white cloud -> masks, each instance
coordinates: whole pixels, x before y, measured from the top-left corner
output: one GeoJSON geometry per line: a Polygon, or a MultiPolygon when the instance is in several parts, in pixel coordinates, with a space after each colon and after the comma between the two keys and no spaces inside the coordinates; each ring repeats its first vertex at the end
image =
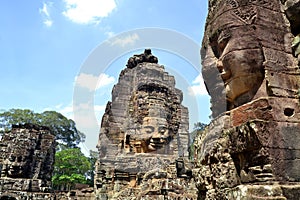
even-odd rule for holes
{"type": "Polygon", "coordinates": [[[95,149],[97,142],[98,135],[102,116],[104,113],[106,106],[107,105],[95,105],[94,106],[92,102],[82,103],[77,105],[73,105],[72,101],[71,103],[67,105],[61,104],[55,105],[55,106],[44,109],[43,112],[47,110],[54,110],[62,114],[69,119],[70,119],[74,120],[76,124],[76,128],[82,132],[86,135],[85,143],[79,145],[84,153],[88,155],[89,151],[88,149],[95,149]],[[76,116],[73,116],[75,112],[76,116]],[[95,116],[95,118],[92,117],[95,116]]]}
{"type": "Polygon", "coordinates": [[[72,104],[70,104],[64,107],[60,107],[58,110],[58,112],[62,114],[69,119],[74,119],[73,112],[73,108],[72,104]]]}
{"type": "Polygon", "coordinates": [[[95,127],[99,127],[100,125],[101,119],[106,107],[106,105],[94,105],[90,102],[86,102],[88,103],[82,103],[78,105],[73,105],[72,109],[76,116],[74,116],[74,121],[75,119],[76,124],[80,130],[83,129],[95,127]],[[95,116],[96,121],[92,120],[94,119],[93,116],[95,116]]]}
{"type": "Polygon", "coordinates": [[[46,27],[51,27],[53,24],[53,20],[52,20],[49,12],[49,8],[52,7],[53,3],[51,2],[46,2],[48,3],[43,3],[43,7],[39,9],[39,12],[41,15],[42,16],[44,25],[48,26],[46,27]]]}
{"type": "Polygon", "coordinates": [[[44,22],[43,22],[47,27],[51,27],[53,25],[53,21],[48,19],[49,20],[44,20],[44,22]]]}
{"type": "Polygon", "coordinates": [[[112,84],[115,82],[115,78],[106,74],[102,73],[101,73],[99,77],[89,74],[81,73],[80,75],[75,77],[75,83],[76,85],[81,87],[86,88],[91,91],[99,89],[102,87],[112,84]]]}
{"type": "Polygon", "coordinates": [[[66,4],[66,9],[63,13],[63,16],[64,15],[72,21],[76,23],[83,24],[97,24],[100,22],[101,18],[107,17],[109,14],[116,6],[115,0],[63,0],[66,4]]]}
{"type": "Polygon", "coordinates": [[[204,81],[203,78],[201,74],[199,74],[192,83],[195,84],[202,84],[203,83],[204,85],[204,81]]]}
{"type": "Polygon", "coordinates": [[[107,105],[96,105],[94,106],[95,112],[103,112],[105,110],[106,106],[107,105]]]}
{"type": "Polygon", "coordinates": [[[73,114],[73,108],[72,104],[69,104],[65,106],[63,104],[59,104],[51,107],[48,107],[43,109],[42,112],[47,111],[54,111],[58,112],[62,114],[67,118],[70,119],[74,119],[73,114]]]}
{"type": "Polygon", "coordinates": [[[115,82],[115,78],[106,74],[103,73],[102,72],[98,78],[97,86],[96,89],[100,89],[100,88],[114,83],[115,82]]]}
{"type": "Polygon", "coordinates": [[[113,37],[114,35],[115,37],[115,33],[112,31],[108,31],[104,33],[106,34],[105,35],[109,38],[113,37]]]}
{"type": "Polygon", "coordinates": [[[124,47],[128,45],[133,45],[136,41],[140,39],[138,34],[134,33],[134,34],[126,36],[127,37],[121,37],[117,38],[112,41],[111,40],[111,44],[112,46],[117,45],[123,47],[124,47]]]}
{"type": "Polygon", "coordinates": [[[94,105],[90,102],[86,103],[84,103],[77,105],[73,105],[73,103],[64,106],[63,104],[56,105],[52,107],[45,108],[42,112],[46,111],[50,111],[53,110],[62,114],[67,118],[70,119],[74,120],[74,112],[76,112],[76,124],[83,126],[81,125],[83,125],[87,127],[91,126],[92,124],[91,125],[92,120],[85,116],[90,116],[91,112],[95,114],[96,118],[98,119],[98,123],[100,122],[99,119],[103,114],[106,107],[106,105],[94,105]]]}
{"type": "Polygon", "coordinates": [[[87,103],[83,103],[74,106],[74,114],[75,112],[74,120],[76,124],[76,127],[86,135],[86,138],[85,143],[89,148],[94,149],[96,146],[98,139],[101,121],[102,116],[105,110],[106,105],[94,105],[90,102],[85,102],[87,103]]]}
{"type": "Polygon", "coordinates": [[[188,88],[188,91],[189,95],[193,96],[204,95],[208,95],[204,82],[204,81],[201,74],[199,74],[192,83],[194,84],[188,88]]]}
{"type": "Polygon", "coordinates": [[[43,3],[43,8],[40,9],[40,13],[43,13],[45,16],[50,17],[48,10],[48,4],[47,3],[43,3]]]}

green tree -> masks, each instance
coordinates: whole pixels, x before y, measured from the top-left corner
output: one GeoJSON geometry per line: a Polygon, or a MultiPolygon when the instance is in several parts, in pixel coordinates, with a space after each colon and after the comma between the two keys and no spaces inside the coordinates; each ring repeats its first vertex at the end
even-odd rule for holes
{"type": "Polygon", "coordinates": [[[87,183],[87,174],[88,172],[91,168],[91,164],[88,158],[84,156],[84,155],[80,150],[79,148],[70,148],[57,152],[55,155],[54,173],[52,178],[52,182],[55,188],[64,190],[65,189],[70,190],[77,183],[87,183]]]}
{"type": "Polygon", "coordinates": [[[21,110],[23,109],[10,109],[9,111],[5,111],[1,113],[0,114],[0,127],[5,131],[9,131],[11,128],[12,124],[16,124],[14,125],[29,123],[38,124],[38,121],[36,121],[35,113],[32,111],[27,109],[21,110]]]}
{"type": "Polygon", "coordinates": [[[194,130],[201,130],[199,131],[206,129],[204,128],[208,125],[207,124],[200,122],[196,122],[198,123],[194,123],[194,130]]]}
{"type": "Polygon", "coordinates": [[[88,179],[87,183],[91,186],[95,185],[94,184],[95,169],[95,165],[97,160],[99,156],[99,152],[97,151],[90,150],[90,154],[88,159],[91,165],[91,167],[89,171],[87,172],[88,178],[88,179]]]}
{"type": "Polygon", "coordinates": [[[67,118],[60,113],[53,111],[46,111],[42,113],[36,113],[30,110],[26,109],[11,109],[8,111],[0,113],[0,127],[2,130],[7,131],[11,129],[12,124],[18,125],[21,124],[30,123],[49,127],[51,131],[56,137],[56,139],[59,143],[61,149],[68,148],[76,147],[79,143],[84,141],[85,135],[76,128],[76,123],[72,120],[67,118]]]}
{"type": "Polygon", "coordinates": [[[194,123],[194,129],[190,134],[190,141],[191,139],[190,143],[191,145],[189,147],[189,156],[190,160],[194,160],[194,144],[196,136],[202,134],[204,131],[207,125],[207,124],[200,122],[196,122],[198,123],[194,123]]]}
{"type": "Polygon", "coordinates": [[[194,123],[194,127],[192,132],[190,134],[191,143],[192,145],[194,141],[196,136],[199,134],[206,128],[207,124],[200,122],[196,122],[198,123],[194,123]]]}

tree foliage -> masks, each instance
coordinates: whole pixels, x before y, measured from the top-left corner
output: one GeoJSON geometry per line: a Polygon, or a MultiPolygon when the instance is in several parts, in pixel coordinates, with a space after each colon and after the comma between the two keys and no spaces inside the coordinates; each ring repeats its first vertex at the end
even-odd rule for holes
{"type": "Polygon", "coordinates": [[[87,183],[91,186],[95,185],[94,184],[95,169],[95,165],[97,160],[99,156],[99,152],[97,151],[90,150],[90,154],[88,159],[91,165],[91,167],[89,171],[87,172],[88,178],[88,179],[87,183]]]}
{"type": "Polygon", "coordinates": [[[194,123],[194,130],[190,133],[190,137],[191,141],[190,140],[191,145],[189,147],[189,156],[190,160],[194,160],[194,145],[195,139],[197,135],[203,134],[204,131],[207,126],[207,124],[200,122],[196,122],[198,123],[194,123]]]}
{"type": "Polygon", "coordinates": [[[0,113],[0,127],[6,131],[11,129],[12,124],[18,125],[28,123],[49,127],[51,132],[56,136],[56,140],[66,147],[66,148],[75,147],[81,142],[85,140],[85,135],[78,130],[77,130],[75,122],[72,120],[67,118],[60,113],[53,111],[46,111],[42,113],[36,113],[30,110],[26,109],[11,109],[8,111],[0,113]]]}
{"type": "Polygon", "coordinates": [[[70,148],[57,152],[55,155],[54,174],[52,178],[53,185],[57,188],[64,189],[71,189],[75,184],[76,183],[87,183],[87,174],[91,168],[91,164],[88,158],[84,156],[84,155],[80,150],[79,148],[70,148]]]}
{"type": "Polygon", "coordinates": [[[194,130],[200,131],[204,130],[207,125],[207,124],[200,122],[196,122],[198,123],[194,123],[194,130]]]}
{"type": "Polygon", "coordinates": [[[206,128],[207,124],[200,122],[196,122],[198,123],[194,123],[194,129],[190,134],[191,143],[193,143],[195,139],[195,138],[199,133],[200,135],[202,131],[206,128]]]}

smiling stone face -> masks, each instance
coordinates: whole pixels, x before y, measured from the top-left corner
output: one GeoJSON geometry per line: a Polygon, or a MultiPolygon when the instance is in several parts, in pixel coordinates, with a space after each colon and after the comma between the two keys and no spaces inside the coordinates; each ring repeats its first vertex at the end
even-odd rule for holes
{"type": "MultiPolygon", "coordinates": [[[[25,159],[22,159],[22,156],[18,156],[18,158],[16,158],[16,155],[10,155],[6,163],[9,166],[7,172],[7,176],[13,178],[22,178],[25,176],[26,178],[30,177],[28,175],[29,171],[30,159],[31,158],[25,157],[25,159]]],[[[23,153],[26,149],[27,152],[27,149],[25,148],[22,149],[24,150],[23,153]]]]}
{"type": "Polygon", "coordinates": [[[154,151],[164,147],[164,146],[168,144],[171,139],[171,134],[169,128],[169,126],[166,119],[162,118],[152,117],[145,117],[143,121],[142,127],[140,131],[141,133],[141,137],[145,139],[146,139],[147,143],[148,150],[150,151],[154,151]]]}
{"type": "Polygon", "coordinates": [[[173,140],[173,136],[176,135],[178,129],[179,123],[178,118],[177,120],[179,110],[178,107],[179,106],[176,102],[176,97],[169,89],[162,86],[157,85],[145,84],[146,85],[141,85],[139,89],[133,94],[132,99],[132,105],[131,118],[128,120],[136,123],[132,124],[129,123],[128,127],[130,131],[127,131],[128,143],[131,143],[138,147],[133,150],[136,154],[141,152],[146,153],[152,152],[155,153],[166,154],[170,154],[171,152],[169,147],[169,143],[173,140]],[[143,148],[140,150],[138,149],[143,148]]]}
{"type": "Polygon", "coordinates": [[[56,143],[54,134],[52,135],[48,127],[39,126],[32,124],[26,124],[22,125],[12,125],[12,129],[8,132],[3,133],[0,143],[0,196],[6,193],[11,193],[16,195],[16,197],[23,197],[26,199],[30,199],[33,195],[38,199],[54,199],[54,194],[49,196],[48,192],[51,188],[51,180],[53,169],[55,150],[56,143]]]}

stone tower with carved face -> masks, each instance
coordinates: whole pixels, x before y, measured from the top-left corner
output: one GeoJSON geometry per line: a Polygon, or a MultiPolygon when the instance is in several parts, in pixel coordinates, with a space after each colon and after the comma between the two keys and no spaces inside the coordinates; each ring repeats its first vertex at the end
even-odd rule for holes
{"type": "MultiPolygon", "coordinates": [[[[188,156],[187,148],[178,148],[178,145],[188,146],[188,112],[187,108],[181,105],[183,96],[181,91],[175,88],[175,79],[166,72],[163,66],[146,59],[144,55],[149,56],[149,50],[145,50],[144,54],[134,56],[130,58],[127,65],[128,67],[121,72],[118,83],[114,87],[112,91],[112,101],[107,103],[106,111],[102,119],[98,146],[101,157],[115,157],[116,155],[145,153],[154,154],[160,154],[178,157],[183,155],[188,156]],[[136,62],[131,64],[132,60],[136,62]]],[[[157,58],[150,54],[156,60],[157,62],[157,58]]]]}
{"type": "MultiPolygon", "coordinates": [[[[171,188],[168,183],[171,179],[178,180],[183,183],[185,179],[181,179],[177,176],[176,165],[180,165],[184,176],[186,172],[182,162],[188,158],[189,137],[188,128],[189,130],[188,109],[181,104],[183,96],[181,91],[175,88],[175,79],[165,71],[162,65],[157,64],[158,60],[151,54],[151,50],[147,49],[143,54],[135,55],[128,60],[127,68],[122,71],[119,77],[119,81],[114,87],[112,91],[112,101],[107,103],[106,111],[102,119],[98,145],[97,145],[100,154],[95,182],[96,191],[98,199],[113,198],[120,198],[126,194],[133,197],[139,195],[143,196],[147,194],[146,183],[154,178],[161,181],[155,185],[160,189],[154,194],[153,198],[159,198],[164,195],[170,190],[178,184],[174,184],[171,188]],[[175,161],[180,158],[182,161],[175,161]]],[[[182,192],[175,195],[181,196],[182,192]]]]}

